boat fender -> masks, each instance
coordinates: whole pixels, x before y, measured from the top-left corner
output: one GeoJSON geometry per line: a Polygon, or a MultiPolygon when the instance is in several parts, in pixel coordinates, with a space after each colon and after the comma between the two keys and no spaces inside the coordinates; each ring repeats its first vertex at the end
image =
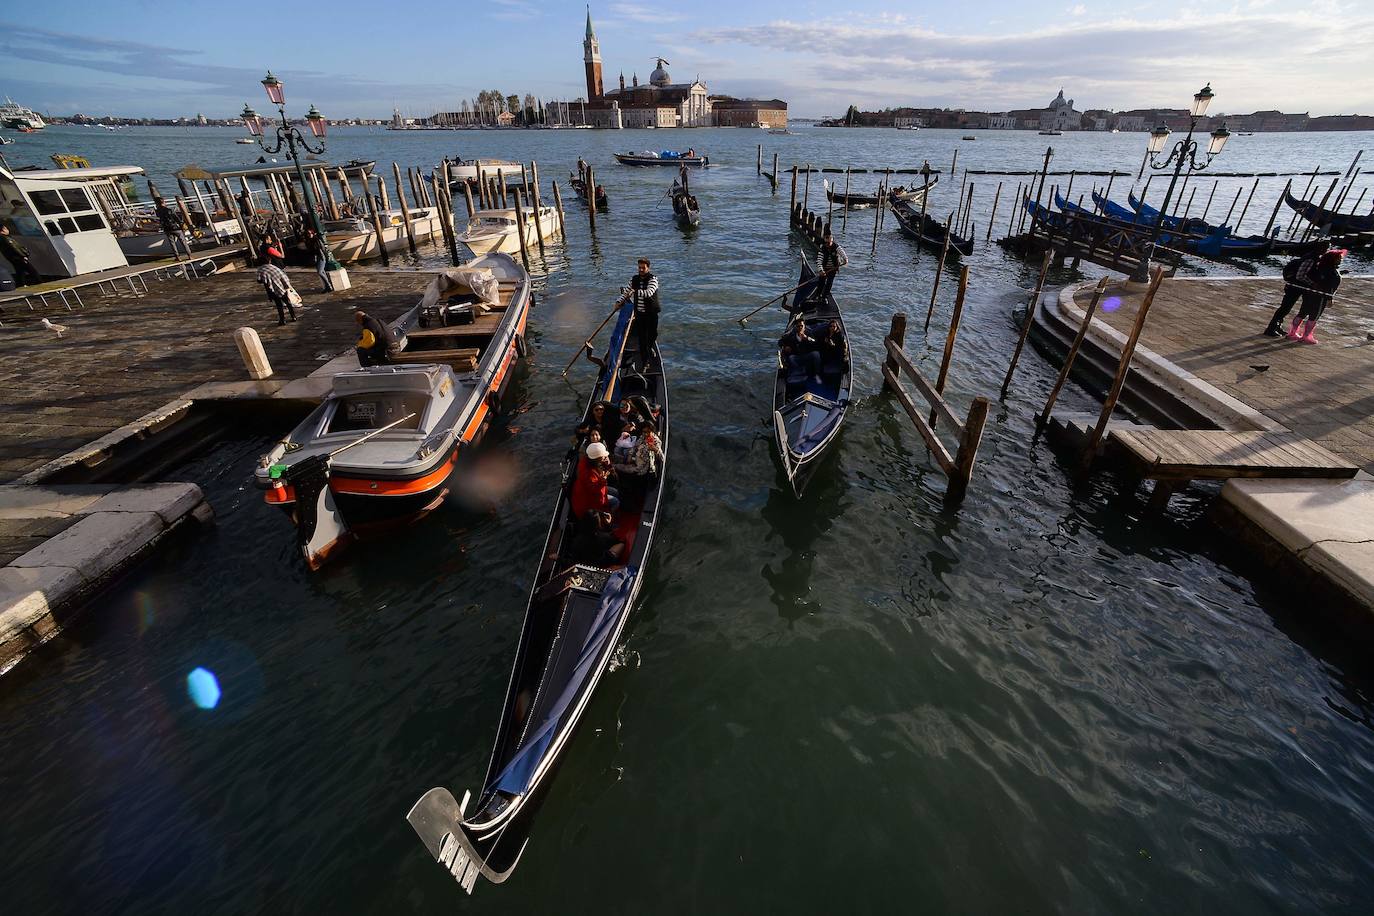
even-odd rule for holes
{"type": "Polygon", "coordinates": [[[490,388],[486,395],[486,401],[489,413],[488,418],[498,412],[500,407],[500,397],[496,390],[490,388]]]}
{"type": "Polygon", "coordinates": [[[515,337],[515,347],[518,357],[523,358],[528,357],[528,345],[524,335],[518,334],[515,337]]]}

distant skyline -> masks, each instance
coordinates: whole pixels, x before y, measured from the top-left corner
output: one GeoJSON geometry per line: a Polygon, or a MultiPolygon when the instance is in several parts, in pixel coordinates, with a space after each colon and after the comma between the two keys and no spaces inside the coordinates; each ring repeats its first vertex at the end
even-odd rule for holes
{"type": "MultiPolygon", "coordinates": [[[[646,79],[656,55],[666,57],[675,80],[700,77],[715,94],[786,99],[797,118],[842,114],[847,107],[960,107],[993,111],[1044,106],[1061,87],[1079,108],[1186,107],[1193,92],[1209,80],[1217,94],[1212,111],[1241,113],[1262,109],[1329,114],[1374,113],[1374,5],[1369,2],[1246,0],[1211,8],[1167,2],[1152,5],[1148,19],[1136,4],[997,0],[965,5],[847,2],[843,11],[815,2],[701,0],[689,10],[626,2],[592,4],[608,89],[622,72],[646,79]]],[[[286,83],[289,110],[299,116],[312,102],[331,117],[389,117],[394,107],[411,116],[456,109],[483,89],[569,100],[585,93],[581,61],[585,7],[528,0],[491,0],[480,9],[418,0],[398,16],[384,15],[375,4],[341,0],[326,7],[288,5],[231,14],[220,2],[111,4],[72,0],[24,10],[23,21],[0,21],[0,93],[40,111],[140,117],[233,117],[246,101],[261,111],[267,104],[258,81],[270,66],[286,83]]]]}

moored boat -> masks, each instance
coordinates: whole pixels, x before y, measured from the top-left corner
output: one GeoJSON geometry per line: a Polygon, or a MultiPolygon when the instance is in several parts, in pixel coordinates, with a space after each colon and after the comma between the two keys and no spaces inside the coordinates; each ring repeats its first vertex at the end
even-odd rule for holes
{"type": "Polygon", "coordinates": [[[1361,216],[1353,213],[1343,214],[1321,207],[1318,203],[1297,199],[1290,190],[1286,190],[1284,199],[1286,204],[1304,219],[1324,233],[1336,235],[1362,233],[1374,231],[1374,213],[1361,216]]]}
{"type": "Polygon", "coordinates": [[[508,184],[513,180],[518,183],[522,170],[522,163],[496,159],[449,159],[449,176],[457,191],[461,191],[460,181],[475,185],[484,177],[497,177],[498,173],[504,177],[508,184]]]}
{"type": "MultiPolygon", "coordinates": [[[[878,199],[876,194],[872,195],[857,194],[851,190],[848,194],[836,190],[826,178],[822,180],[828,202],[849,209],[858,209],[876,206],[878,199]]],[[[889,189],[886,196],[892,200],[902,200],[919,207],[927,192],[939,181],[939,175],[929,178],[922,186],[909,188],[900,185],[889,189]]]]}
{"type": "MultiPolygon", "coordinates": [[[[971,226],[967,236],[961,236],[952,230],[950,224],[941,222],[920,208],[902,200],[893,200],[890,208],[897,219],[900,231],[936,251],[944,250],[948,238],[948,253],[967,257],[972,254],[975,234],[971,226]]],[[[954,214],[950,214],[950,223],[954,222],[954,214]]]]}
{"type": "MultiPolygon", "coordinates": [[[[336,259],[342,263],[351,263],[380,257],[381,252],[375,228],[369,219],[359,217],[324,221],[323,225],[329,245],[336,259]]],[[[409,239],[406,233],[404,215],[400,209],[379,213],[382,226],[382,235],[386,251],[398,251],[408,246],[409,239]]],[[[417,242],[427,240],[441,232],[441,220],[437,208],[422,207],[410,211],[411,231],[417,242]]]]}
{"type": "MultiPolygon", "coordinates": [[[[477,254],[497,251],[502,252],[516,252],[520,250],[520,234],[516,223],[517,213],[515,208],[480,210],[473,214],[465,230],[456,239],[477,254]]],[[[549,206],[540,206],[537,217],[533,207],[525,206],[518,211],[524,221],[526,244],[531,247],[538,246],[536,231],[546,240],[558,234],[558,220],[556,208],[549,206]]]]}
{"type": "Polygon", "coordinates": [[[634,344],[629,335],[634,306],[628,302],[621,307],[584,421],[598,402],[658,405],[657,423],[663,458],[639,492],[623,493],[613,536],[624,545],[616,562],[582,553],[585,545],[572,510],[573,486],[580,462],[589,460],[577,448],[570,451],[563,468],[562,482],[530,596],[490,764],[475,804],[469,791],[460,802],[444,787],[431,788],[415,804],[406,817],[432,856],[471,894],[478,875],[498,884],[508,880],[527,844],[534,818],[581,719],[619,643],[640,589],[661,513],[669,451],[669,414],[666,382],[658,349],[646,355],[644,372],[635,372],[634,344]]]}
{"type": "Polygon", "coordinates": [[[613,154],[617,161],[622,164],[640,166],[681,166],[704,167],[709,165],[709,157],[694,154],[691,150],[685,153],[667,150],[657,152],[649,151],[637,153],[617,153],[613,154]]]}
{"type": "Polygon", "coordinates": [[[804,321],[809,334],[819,339],[831,323],[837,324],[843,343],[843,358],[816,350],[820,357],[814,366],[807,366],[802,359],[793,364],[779,349],[777,353],[773,405],[774,438],[786,477],[794,493],[800,497],[824,455],[837,439],[849,405],[851,381],[850,351],[840,310],[832,292],[822,299],[811,295],[819,279],[803,256],[799,283],[786,332],[791,334],[799,320],[804,321]]]}
{"type": "MultiPolygon", "coordinates": [[[[296,525],[298,543],[309,567],[316,570],[341,544],[417,520],[441,504],[460,459],[480,441],[492,421],[523,345],[532,292],[528,275],[507,256],[495,255],[473,261],[466,269],[489,269],[494,283],[484,323],[472,329],[464,352],[434,351],[421,355],[408,341],[399,364],[366,367],[338,374],[326,399],[260,460],[254,476],[268,503],[288,511],[296,525]]],[[[459,284],[455,272],[444,271],[430,284],[421,303],[446,299],[459,284]]],[[[419,305],[397,322],[400,334],[413,329],[419,305]]]]}

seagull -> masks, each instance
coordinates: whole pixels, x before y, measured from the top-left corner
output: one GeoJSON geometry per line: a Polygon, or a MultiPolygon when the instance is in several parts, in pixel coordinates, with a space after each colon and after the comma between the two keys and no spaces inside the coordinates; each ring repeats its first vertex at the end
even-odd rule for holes
{"type": "Polygon", "coordinates": [[[65,332],[69,330],[67,326],[53,323],[44,316],[41,320],[41,324],[44,328],[54,332],[59,339],[63,338],[65,332]]]}

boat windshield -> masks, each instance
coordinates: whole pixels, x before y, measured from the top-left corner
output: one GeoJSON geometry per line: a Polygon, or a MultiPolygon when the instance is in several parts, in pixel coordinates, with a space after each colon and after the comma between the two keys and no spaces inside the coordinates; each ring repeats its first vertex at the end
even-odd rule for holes
{"type": "Polygon", "coordinates": [[[394,430],[417,430],[422,419],[429,399],[419,393],[397,392],[376,392],[348,396],[337,400],[334,412],[325,433],[365,431],[381,428],[411,414],[410,418],[398,424],[394,430]]]}

